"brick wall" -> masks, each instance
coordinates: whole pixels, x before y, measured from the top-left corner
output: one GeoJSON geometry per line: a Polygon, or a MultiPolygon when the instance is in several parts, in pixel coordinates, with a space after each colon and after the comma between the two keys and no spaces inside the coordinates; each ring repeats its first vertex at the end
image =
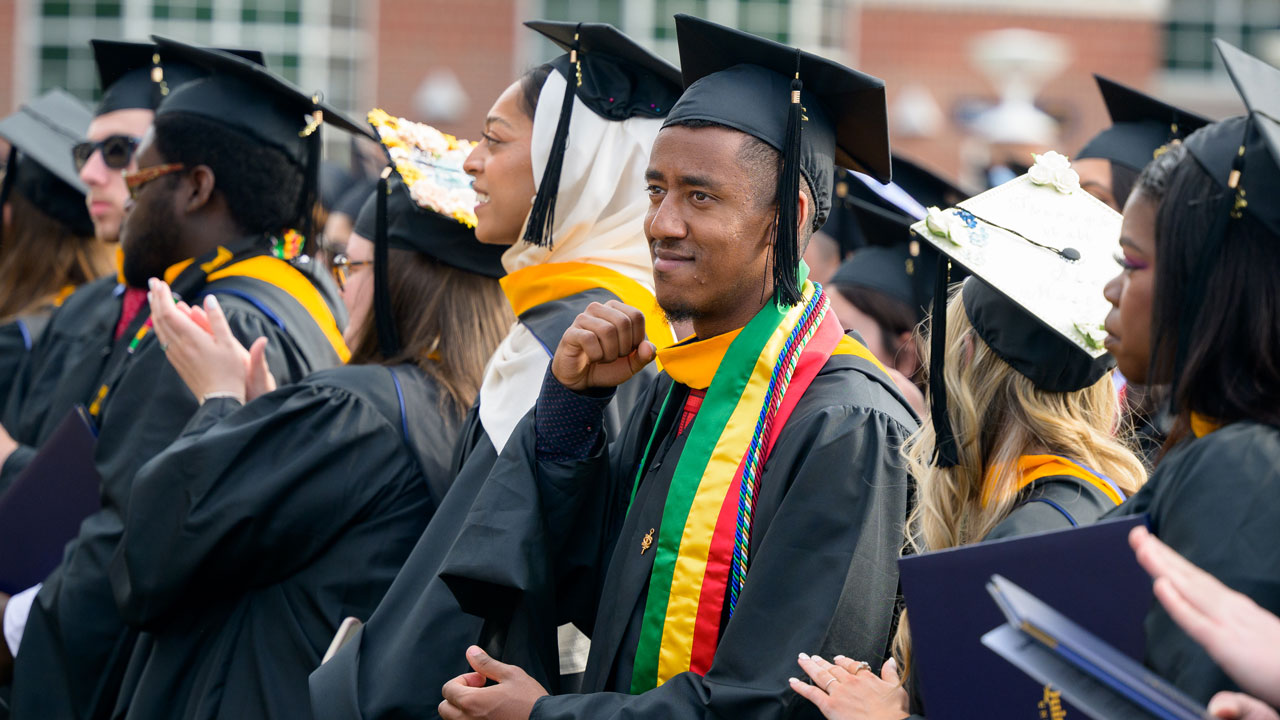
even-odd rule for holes
{"type": "Polygon", "coordinates": [[[15,110],[22,99],[14,97],[14,85],[16,6],[18,0],[0,0],[0,115],[6,115],[15,110]]]}
{"type": "MultiPolygon", "coordinates": [[[[1052,17],[943,9],[897,9],[886,7],[869,7],[848,13],[848,36],[860,69],[885,80],[891,111],[897,90],[906,82],[918,83],[928,88],[949,120],[958,100],[967,97],[996,98],[996,91],[972,65],[969,56],[970,43],[976,35],[1005,28],[1022,28],[1055,34],[1067,42],[1071,56],[1070,65],[1045,87],[1038,98],[1041,107],[1066,116],[1059,150],[1072,156],[1090,136],[1110,123],[1091,74],[1097,72],[1140,89],[1148,88],[1158,66],[1163,39],[1158,21],[1126,18],[1052,17]]],[[[954,174],[960,170],[963,133],[950,121],[939,135],[929,138],[891,138],[897,150],[954,174]]]]}
{"type": "Polygon", "coordinates": [[[379,4],[374,53],[377,59],[368,70],[375,78],[376,93],[373,99],[390,113],[421,120],[413,110],[413,95],[433,68],[448,67],[456,74],[469,98],[469,106],[458,122],[440,123],[441,129],[473,140],[478,138],[484,117],[493,101],[516,77],[517,32],[529,32],[519,25],[515,3],[510,0],[467,0],[464,4],[453,0],[381,0],[379,4]]]}

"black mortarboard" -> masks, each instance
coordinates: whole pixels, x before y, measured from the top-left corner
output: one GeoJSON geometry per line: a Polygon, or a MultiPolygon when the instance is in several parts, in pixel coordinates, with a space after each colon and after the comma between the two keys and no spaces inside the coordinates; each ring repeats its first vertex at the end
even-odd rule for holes
{"type": "Polygon", "coordinates": [[[366,126],[354,122],[313,94],[307,93],[258,64],[224,51],[194,46],[158,36],[152,36],[166,62],[180,61],[205,69],[209,75],[172,90],[157,110],[157,117],[181,113],[201,116],[283,152],[304,170],[304,187],[299,202],[297,216],[307,243],[313,243],[313,208],[317,199],[321,154],[321,124],[327,123],[355,134],[370,136],[366,126]]]}
{"type": "Polygon", "coordinates": [[[480,243],[475,236],[476,219],[474,209],[477,202],[471,179],[462,167],[474,145],[427,125],[393,117],[376,108],[367,115],[390,162],[355,220],[354,232],[374,242],[374,307],[380,349],[384,357],[394,357],[402,350],[392,312],[387,277],[388,249],[397,248],[424,253],[449,266],[496,279],[506,273],[500,260],[507,247],[480,243]]]}
{"type": "Polygon", "coordinates": [[[354,221],[359,214],[367,199],[372,193],[377,183],[377,178],[362,178],[353,181],[351,187],[345,192],[331,211],[346,215],[354,221]]]}
{"type": "Polygon", "coordinates": [[[327,212],[333,212],[340,202],[342,198],[356,182],[354,177],[344,168],[336,164],[326,161],[321,163],[319,174],[319,184],[318,195],[320,203],[327,212]]]}
{"type": "Polygon", "coordinates": [[[919,321],[925,318],[932,301],[937,270],[937,252],[927,243],[922,243],[911,235],[910,227],[915,221],[912,217],[884,209],[854,196],[846,200],[868,244],[854,252],[853,256],[842,264],[831,280],[832,286],[849,287],[863,287],[878,291],[911,306],[919,321]]]}
{"type": "MultiPolygon", "coordinates": [[[[95,39],[90,41],[97,66],[102,97],[94,114],[99,115],[118,110],[133,108],[155,110],[168,92],[183,84],[207,75],[208,71],[195,65],[172,58],[162,58],[156,44],[95,39]]],[[[258,64],[265,64],[262,53],[255,50],[225,50],[258,64]]]]}
{"type": "Polygon", "coordinates": [[[1077,155],[1078,159],[1096,158],[1105,159],[1139,172],[1151,161],[1158,149],[1210,123],[1209,119],[1166,103],[1139,91],[1099,75],[1094,76],[1113,124],[1093,137],[1077,155]]]}
{"type": "Polygon", "coordinates": [[[556,129],[546,167],[540,180],[525,230],[524,241],[541,246],[551,246],[556,202],[575,96],[596,114],[610,121],[623,121],[633,117],[661,118],[668,113],[682,89],[680,71],[663,59],[647,50],[610,24],[530,21],[524,24],[550,39],[567,52],[549,63],[567,82],[556,129]]]}
{"type": "Polygon", "coordinates": [[[93,235],[93,226],[85,202],[86,188],[80,179],[72,157],[72,146],[82,141],[92,118],[91,112],[85,104],[64,90],[54,89],[21,106],[18,111],[0,121],[0,135],[11,144],[10,157],[0,194],[0,205],[7,201],[8,193],[15,190],[44,212],[66,225],[77,235],[93,235]]]}
{"type": "Polygon", "coordinates": [[[894,153],[892,160],[893,183],[899,186],[923,206],[952,206],[973,194],[961,188],[950,179],[918,162],[894,153]]]}
{"type": "Polygon", "coordinates": [[[941,253],[932,315],[930,385],[931,412],[937,437],[935,463],[945,467],[957,463],[955,441],[950,428],[943,371],[945,350],[947,287],[951,260],[972,274],[963,287],[964,309],[976,333],[997,355],[1041,390],[1055,393],[1081,390],[1100,380],[1115,363],[1102,347],[1102,322],[1110,308],[1101,289],[1116,273],[1114,250],[1122,216],[1080,188],[1079,179],[1061,154],[1045,153],[1029,173],[944,210],[930,208],[927,218],[914,224],[911,230],[941,253]]]}
{"type": "Polygon", "coordinates": [[[798,215],[796,198],[802,175],[813,190],[816,218],[821,225],[832,206],[832,181],[834,165],[859,170],[887,182],[891,175],[884,82],[816,55],[741,31],[680,13],[675,19],[686,91],[664,122],[669,126],[692,120],[711,122],[739,130],[763,141],[781,153],[782,164],[778,187],[779,208],[774,253],[775,297],[784,304],[794,304],[801,297],[795,274],[799,258],[796,242],[798,215]]]}

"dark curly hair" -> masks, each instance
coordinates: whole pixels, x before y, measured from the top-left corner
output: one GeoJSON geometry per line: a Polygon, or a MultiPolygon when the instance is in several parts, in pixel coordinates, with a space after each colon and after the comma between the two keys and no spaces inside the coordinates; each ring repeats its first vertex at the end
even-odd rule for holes
{"type": "Polygon", "coordinates": [[[189,169],[203,164],[212,170],[215,178],[215,190],[224,196],[233,221],[244,235],[277,234],[291,227],[299,227],[300,198],[304,183],[303,169],[279,150],[206,118],[192,114],[175,112],[158,116],[154,122],[155,146],[165,161],[182,163],[189,169]]]}

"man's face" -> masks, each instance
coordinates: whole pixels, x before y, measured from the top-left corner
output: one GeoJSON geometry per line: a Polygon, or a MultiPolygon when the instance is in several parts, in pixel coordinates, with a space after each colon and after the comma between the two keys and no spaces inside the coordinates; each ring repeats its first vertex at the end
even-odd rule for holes
{"type": "Polygon", "coordinates": [[[651,203],[643,225],[654,265],[657,302],[672,321],[734,316],[748,303],[757,309],[771,287],[766,287],[772,224],[775,212],[771,197],[762,199],[754,189],[759,185],[771,187],[774,179],[759,182],[740,161],[739,153],[747,136],[737,131],[717,127],[693,128],[674,126],[663,129],[655,141],[646,175],[651,203]]]}
{"type": "MultiPolygon", "coordinates": [[[[124,215],[128,193],[121,175],[123,169],[114,169],[107,166],[103,159],[102,152],[98,150],[94,152],[80,171],[80,178],[88,187],[86,201],[97,239],[106,242],[116,242],[119,236],[124,215]]],[[[99,142],[115,134],[140,139],[151,125],[154,115],[152,111],[144,109],[125,109],[105,113],[93,119],[87,131],[87,139],[92,142],[99,142]]],[[[137,168],[136,152],[134,158],[126,169],[132,170],[137,168]]]]}
{"type": "MultiPolygon", "coordinates": [[[[135,188],[136,199],[126,201],[127,212],[119,234],[124,256],[123,271],[129,286],[145,289],[148,278],[162,276],[165,269],[182,259],[174,256],[179,245],[174,187],[179,174],[171,174],[155,179],[135,188]]],[[[141,170],[167,163],[155,148],[153,133],[148,130],[135,156],[137,168],[141,170]]]]}

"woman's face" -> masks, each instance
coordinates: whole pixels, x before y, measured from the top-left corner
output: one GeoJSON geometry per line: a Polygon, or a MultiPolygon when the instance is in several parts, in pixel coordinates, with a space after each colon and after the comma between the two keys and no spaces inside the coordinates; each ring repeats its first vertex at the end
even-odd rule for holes
{"type": "Polygon", "coordinates": [[[1072,161],[1071,166],[1079,175],[1081,188],[1117,211],[1122,211],[1113,193],[1110,161],[1100,158],[1087,158],[1072,161]]]}
{"type": "Polygon", "coordinates": [[[532,206],[532,199],[536,192],[531,159],[532,119],[523,112],[520,101],[521,89],[518,81],[507,88],[490,109],[484,126],[483,139],[474,149],[464,164],[465,171],[472,176],[477,198],[475,210],[477,218],[476,238],[485,244],[512,245],[517,241],[532,206]]]}
{"type": "Polygon", "coordinates": [[[1155,224],[1157,203],[1147,197],[1140,188],[1134,188],[1124,208],[1119,257],[1122,271],[1105,286],[1104,295],[1113,307],[1106,317],[1105,328],[1108,334],[1104,342],[1105,348],[1116,358],[1118,370],[1128,379],[1138,384],[1150,384],[1147,375],[1150,364],[1151,346],[1152,307],[1155,265],[1155,224]]]}
{"type": "Polygon", "coordinates": [[[342,298],[348,312],[349,320],[343,337],[349,347],[353,347],[360,335],[362,327],[368,319],[372,307],[373,287],[372,264],[356,265],[354,264],[372,261],[374,247],[372,242],[352,231],[347,241],[346,253],[350,262],[354,265],[348,270],[342,290],[342,298]]]}

